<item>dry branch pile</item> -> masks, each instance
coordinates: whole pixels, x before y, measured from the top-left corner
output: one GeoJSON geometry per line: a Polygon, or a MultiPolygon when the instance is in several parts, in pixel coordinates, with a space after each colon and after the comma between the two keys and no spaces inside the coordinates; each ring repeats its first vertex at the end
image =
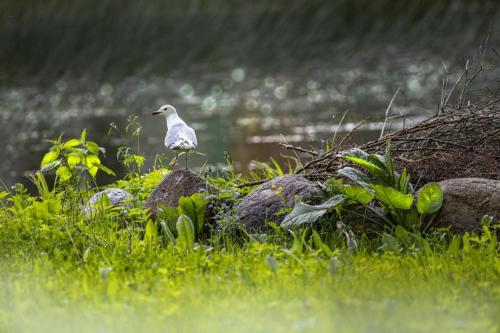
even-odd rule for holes
{"type": "MultiPolygon", "coordinates": [[[[390,139],[396,166],[400,169],[406,167],[412,176],[414,182],[424,183],[459,177],[479,177],[500,180],[500,89],[493,91],[487,88],[487,94],[479,97],[471,93],[473,83],[482,72],[489,68],[481,62],[475,70],[471,70],[469,63],[456,81],[448,91],[448,77],[443,82],[443,91],[438,115],[413,126],[404,128],[388,134],[379,139],[357,146],[370,153],[384,152],[386,144],[390,139]],[[455,106],[448,105],[451,95],[456,96],[455,106]]],[[[320,175],[333,175],[342,165],[343,161],[338,157],[338,153],[349,148],[347,144],[352,133],[351,131],[332,149],[324,153],[314,152],[307,152],[314,157],[310,162],[305,164],[297,172],[306,172],[309,176],[320,175]]],[[[296,147],[296,151],[303,152],[303,148],[296,147]]],[[[484,52],[480,55],[484,57],[484,52]]]]}
{"type": "MultiPolygon", "coordinates": [[[[476,110],[472,107],[447,112],[443,115],[434,117],[410,127],[401,129],[389,134],[378,140],[369,142],[358,147],[369,152],[383,152],[388,139],[392,144],[392,150],[396,165],[400,168],[406,167],[414,179],[424,183],[428,182],[460,177],[480,177],[492,179],[500,179],[500,108],[484,108],[476,110]]],[[[340,161],[333,151],[312,161],[306,168],[315,172],[332,173],[340,167],[340,161]]]]}

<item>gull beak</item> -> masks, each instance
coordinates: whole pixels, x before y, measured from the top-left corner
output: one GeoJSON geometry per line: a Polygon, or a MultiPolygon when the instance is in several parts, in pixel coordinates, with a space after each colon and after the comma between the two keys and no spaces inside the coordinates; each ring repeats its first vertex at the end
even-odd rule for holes
{"type": "Polygon", "coordinates": [[[157,115],[162,114],[162,112],[158,110],[159,111],[156,111],[152,112],[152,115],[157,115]]]}

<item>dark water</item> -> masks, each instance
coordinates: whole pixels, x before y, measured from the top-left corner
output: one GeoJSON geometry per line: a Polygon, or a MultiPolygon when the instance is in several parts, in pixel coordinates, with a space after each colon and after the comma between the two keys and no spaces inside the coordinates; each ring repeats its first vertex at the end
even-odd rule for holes
{"type": "MultiPolygon", "coordinates": [[[[473,54],[490,31],[489,48],[500,49],[499,34],[495,22],[500,21],[500,5],[492,1],[307,1],[113,1],[33,1],[22,4],[17,1],[5,0],[0,3],[0,116],[1,126],[0,177],[8,184],[25,180],[24,171],[36,169],[43,153],[50,146],[43,140],[55,138],[63,131],[66,138],[78,135],[86,127],[90,138],[108,147],[107,164],[117,168],[114,153],[117,146],[136,143],[115,133],[107,135],[111,121],[124,128],[130,115],[137,115],[143,127],[140,148],[150,167],[157,152],[172,157],[162,145],[165,128],[164,121],[149,114],[165,102],[175,105],[182,117],[194,127],[198,134],[199,148],[207,157],[192,156],[190,165],[223,165],[226,150],[242,170],[248,169],[253,159],[262,160],[285,153],[277,143],[286,142],[319,148],[336,131],[349,130],[359,120],[368,119],[358,141],[378,137],[386,106],[396,90],[400,89],[392,113],[404,117],[407,124],[433,114],[437,109],[445,63],[449,71],[456,72],[473,54]],[[337,126],[346,109],[349,113],[343,127],[337,126]]],[[[492,73],[483,83],[495,83],[499,73],[492,73]]]]}

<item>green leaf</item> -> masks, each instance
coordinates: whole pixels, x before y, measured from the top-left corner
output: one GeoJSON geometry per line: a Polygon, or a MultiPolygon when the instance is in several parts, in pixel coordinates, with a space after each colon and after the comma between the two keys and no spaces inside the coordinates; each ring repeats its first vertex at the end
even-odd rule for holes
{"type": "Polygon", "coordinates": [[[442,205],[443,201],[443,193],[442,189],[439,184],[435,183],[428,183],[421,188],[418,193],[417,204],[417,209],[420,214],[424,214],[428,215],[433,214],[438,212],[442,205]]]}
{"type": "Polygon", "coordinates": [[[78,139],[71,139],[67,141],[63,144],[63,149],[72,148],[81,144],[81,141],[78,139]]]}
{"type": "Polygon", "coordinates": [[[87,155],[84,157],[85,165],[88,167],[96,166],[101,164],[100,158],[98,156],[94,155],[87,155]]]}
{"type": "Polygon", "coordinates": [[[99,152],[100,148],[97,143],[96,143],[92,141],[87,141],[86,144],[86,149],[91,153],[97,155],[99,152]]]}
{"type": "Polygon", "coordinates": [[[64,166],[61,166],[57,169],[56,174],[59,178],[60,181],[64,182],[70,179],[71,179],[72,175],[71,171],[68,167],[64,166]]]}
{"type": "Polygon", "coordinates": [[[85,160],[85,165],[87,166],[89,174],[93,177],[95,177],[99,169],[99,166],[101,166],[101,162],[99,158],[95,155],[87,155],[84,160],[85,160]]]}
{"type": "Polygon", "coordinates": [[[386,170],[386,164],[385,159],[383,156],[376,154],[370,154],[368,158],[368,161],[374,164],[383,170],[386,170]]]}
{"type": "MultiPolygon", "coordinates": [[[[165,221],[161,221],[160,224],[161,227],[166,239],[171,243],[175,245],[176,241],[172,231],[169,227],[165,221]]],[[[175,226],[175,223],[174,224],[175,226]]]]}
{"type": "Polygon", "coordinates": [[[308,223],[314,223],[318,220],[329,210],[337,207],[343,203],[347,198],[345,195],[336,195],[322,204],[318,205],[310,205],[300,202],[296,203],[293,209],[285,218],[282,223],[282,226],[289,228],[293,226],[297,226],[308,223]]]}
{"type": "Polygon", "coordinates": [[[145,242],[147,246],[151,246],[157,244],[158,237],[158,233],[156,225],[154,224],[152,220],[148,220],[148,221],[145,228],[144,242],[145,242]]]}
{"type": "Polygon", "coordinates": [[[413,196],[410,194],[405,194],[393,188],[379,185],[371,185],[375,191],[375,197],[379,200],[384,204],[394,209],[401,209],[406,210],[410,209],[413,203],[413,196]]]}
{"type": "Polygon", "coordinates": [[[166,223],[166,225],[172,233],[176,232],[176,222],[178,219],[180,214],[178,209],[173,207],[167,206],[159,203],[157,211],[157,215],[159,220],[166,223]]]}
{"type": "Polygon", "coordinates": [[[81,134],[80,142],[81,140],[81,142],[85,142],[86,140],[86,129],[84,129],[81,134]]]}
{"type": "Polygon", "coordinates": [[[80,164],[82,161],[82,157],[78,154],[72,153],[67,157],[67,161],[68,165],[72,166],[80,164]]]}
{"type": "Polygon", "coordinates": [[[371,174],[380,180],[385,180],[385,171],[373,163],[360,158],[349,156],[347,156],[346,159],[356,164],[366,168],[371,174]]]}
{"type": "Polygon", "coordinates": [[[360,158],[366,160],[368,160],[369,156],[369,154],[358,148],[353,148],[349,150],[341,153],[337,156],[344,157],[350,156],[360,158]]]}
{"type": "Polygon", "coordinates": [[[97,169],[101,170],[107,174],[110,175],[116,176],[116,175],[112,170],[105,166],[101,164],[100,164],[96,166],[99,168],[97,169]]]}
{"type": "Polygon", "coordinates": [[[333,252],[328,245],[323,242],[320,236],[315,229],[314,231],[313,229],[313,240],[316,247],[324,252],[326,255],[331,257],[334,253],[333,252]]]}
{"type": "Polygon", "coordinates": [[[49,163],[48,163],[39,170],[42,172],[47,172],[56,168],[61,164],[61,159],[60,159],[53,161],[49,163]]]}
{"type": "Polygon", "coordinates": [[[363,187],[355,185],[347,185],[343,187],[342,192],[349,198],[356,201],[362,205],[366,205],[373,200],[375,194],[371,191],[363,187]]]}
{"type": "Polygon", "coordinates": [[[410,183],[410,177],[407,173],[407,172],[406,168],[403,168],[401,175],[397,175],[398,183],[398,188],[401,192],[406,193],[414,192],[413,191],[413,189],[410,183]]]}
{"type": "Polygon", "coordinates": [[[1,192],[0,193],[0,200],[4,198],[9,195],[9,193],[5,191],[1,192]]]}
{"type": "Polygon", "coordinates": [[[143,166],[145,159],[145,157],[143,156],[134,154],[133,156],[133,160],[137,167],[139,167],[139,168],[143,166]]]}
{"type": "Polygon", "coordinates": [[[48,164],[54,161],[59,157],[59,153],[56,151],[48,151],[43,157],[41,163],[41,168],[45,167],[48,164]]]}
{"type": "Polygon", "coordinates": [[[410,233],[403,227],[399,225],[397,225],[394,231],[394,235],[397,240],[404,245],[409,245],[410,235],[410,233]]]}
{"type": "Polygon", "coordinates": [[[201,237],[206,217],[206,207],[208,202],[205,198],[205,194],[201,193],[196,193],[189,197],[181,197],[179,200],[179,209],[181,214],[185,214],[187,216],[193,221],[195,228],[195,234],[197,238],[201,237]]]}
{"type": "Polygon", "coordinates": [[[191,219],[187,215],[181,214],[178,219],[176,223],[177,235],[178,233],[177,240],[177,245],[184,248],[188,250],[192,250],[194,246],[195,233],[193,223],[191,219]]]}
{"type": "Polygon", "coordinates": [[[348,178],[357,184],[361,186],[366,188],[370,188],[370,185],[371,181],[369,177],[361,171],[352,167],[345,167],[339,170],[338,169],[338,173],[343,176],[348,178]]]}

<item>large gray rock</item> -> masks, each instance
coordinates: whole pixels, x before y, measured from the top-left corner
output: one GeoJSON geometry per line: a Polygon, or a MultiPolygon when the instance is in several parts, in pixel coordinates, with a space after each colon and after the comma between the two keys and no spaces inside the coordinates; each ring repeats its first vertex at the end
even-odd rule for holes
{"type": "Polygon", "coordinates": [[[104,202],[106,196],[109,201],[110,206],[128,206],[130,205],[129,201],[134,197],[129,193],[123,189],[115,188],[110,188],[96,193],[88,200],[83,211],[85,215],[89,216],[96,212],[104,202]]]}
{"type": "Polygon", "coordinates": [[[446,180],[439,183],[443,190],[444,194],[443,206],[437,217],[437,225],[445,227],[451,227],[451,232],[460,233],[478,231],[481,227],[481,220],[484,215],[488,215],[493,216],[495,222],[500,219],[500,181],[480,178],[456,178],[446,180]]]}
{"type": "Polygon", "coordinates": [[[196,193],[202,192],[206,192],[210,189],[212,191],[207,181],[195,173],[187,169],[182,169],[173,171],[166,175],[160,184],[155,189],[150,196],[145,204],[144,208],[150,210],[153,218],[156,218],[157,209],[157,205],[160,204],[172,207],[177,207],[179,199],[184,196],[190,196],[196,193]]]}
{"type": "Polygon", "coordinates": [[[266,229],[265,222],[281,223],[284,218],[285,214],[277,214],[285,208],[292,208],[295,204],[296,196],[301,196],[301,201],[312,202],[318,202],[324,193],[319,185],[299,175],[291,174],[276,178],[263,184],[256,189],[244,198],[239,205],[236,213],[239,220],[250,231],[260,231],[266,229]]]}

